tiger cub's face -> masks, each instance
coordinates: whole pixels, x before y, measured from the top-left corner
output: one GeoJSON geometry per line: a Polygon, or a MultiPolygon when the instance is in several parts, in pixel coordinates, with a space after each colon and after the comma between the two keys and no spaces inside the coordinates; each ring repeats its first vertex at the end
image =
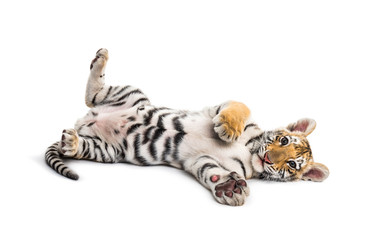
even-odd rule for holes
{"type": "Polygon", "coordinates": [[[309,143],[306,137],[313,131],[316,125],[315,121],[310,119],[302,119],[295,123],[291,124],[286,128],[265,132],[258,143],[257,155],[256,153],[252,159],[252,163],[260,178],[262,179],[280,181],[308,180],[317,181],[322,181],[326,179],[329,173],[328,169],[324,164],[314,163],[309,143]]]}

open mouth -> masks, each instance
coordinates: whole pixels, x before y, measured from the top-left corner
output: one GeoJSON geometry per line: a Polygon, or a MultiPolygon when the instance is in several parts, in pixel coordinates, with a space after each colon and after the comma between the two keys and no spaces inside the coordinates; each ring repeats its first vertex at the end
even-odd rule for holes
{"type": "Polygon", "coordinates": [[[264,156],[263,161],[264,162],[268,164],[274,164],[269,160],[268,153],[267,151],[264,156]]]}

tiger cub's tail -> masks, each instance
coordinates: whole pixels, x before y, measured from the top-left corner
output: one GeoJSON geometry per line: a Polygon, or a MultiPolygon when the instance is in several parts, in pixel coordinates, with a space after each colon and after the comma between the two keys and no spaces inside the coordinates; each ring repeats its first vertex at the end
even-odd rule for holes
{"type": "Polygon", "coordinates": [[[59,142],[57,142],[48,147],[48,148],[45,154],[45,159],[47,164],[58,173],[64,176],[74,180],[78,180],[79,176],[65,165],[62,159],[62,155],[58,152],[58,146],[59,142]]]}

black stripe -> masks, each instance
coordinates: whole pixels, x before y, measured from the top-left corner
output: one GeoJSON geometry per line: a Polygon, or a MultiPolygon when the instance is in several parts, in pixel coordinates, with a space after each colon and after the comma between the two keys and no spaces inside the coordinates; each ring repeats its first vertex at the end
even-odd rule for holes
{"type": "Polygon", "coordinates": [[[279,172],[280,175],[282,171],[282,175],[281,178],[284,178],[285,174],[285,170],[286,171],[283,167],[279,172]]]}
{"type": "Polygon", "coordinates": [[[48,159],[56,155],[57,155],[56,152],[57,151],[48,150],[45,154],[46,161],[50,161],[48,159]]]}
{"type": "Polygon", "coordinates": [[[254,141],[261,141],[261,139],[263,135],[263,133],[259,134],[261,135],[255,136],[253,137],[248,140],[245,145],[246,145],[246,146],[254,141]]]}
{"type": "Polygon", "coordinates": [[[117,100],[117,102],[120,101],[124,100],[124,99],[129,97],[130,95],[135,94],[142,94],[142,92],[138,89],[131,91],[125,94],[117,100]]]}
{"type": "Polygon", "coordinates": [[[253,127],[257,125],[253,123],[250,124],[246,125],[244,129],[244,133],[249,127],[253,127]]]}
{"type": "Polygon", "coordinates": [[[131,126],[128,128],[128,129],[126,134],[129,135],[133,133],[135,131],[141,126],[143,125],[141,124],[135,124],[131,126]]]}
{"type": "MultiPolygon", "coordinates": [[[[83,140],[82,143],[83,141],[81,152],[82,154],[85,150],[86,146],[86,141],[84,138],[83,140]]],[[[78,153],[78,152],[77,151],[77,153],[78,153]]]]}
{"type": "Polygon", "coordinates": [[[100,142],[102,142],[102,140],[97,136],[92,136],[84,135],[80,135],[80,137],[86,138],[94,140],[94,139],[100,142]]]}
{"type": "Polygon", "coordinates": [[[60,168],[60,172],[62,175],[66,176],[63,174],[64,170],[69,169],[67,168],[69,167],[65,166],[61,169],[60,168]]]}
{"type": "Polygon", "coordinates": [[[167,157],[170,153],[171,151],[171,139],[169,136],[165,141],[164,146],[164,150],[162,154],[162,161],[167,162],[167,157]]]}
{"type": "Polygon", "coordinates": [[[103,87],[101,87],[101,88],[94,96],[92,100],[92,104],[95,105],[96,98],[99,93],[103,90],[103,87]]]}
{"type": "Polygon", "coordinates": [[[53,157],[59,158],[59,152],[58,154],[57,150],[54,149],[52,150],[47,151],[45,155],[46,159],[48,158],[48,162],[49,161],[53,160],[49,158],[55,158],[53,157]]]}
{"type": "Polygon", "coordinates": [[[144,131],[143,136],[144,134],[144,140],[143,138],[142,144],[146,144],[150,139],[150,134],[152,130],[156,128],[155,126],[151,126],[149,127],[144,131]]]}
{"type": "Polygon", "coordinates": [[[101,148],[94,139],[92,139],[94,147],[94,151],[96,158],[97,156],[96,150],[98,150],[102,158],[101,160],[104,162],[105,157],[101,148]]]}
{"type": "Polygon", "coordinates": [[[89,127],[90,127],[96,123],[95,121],[90,123],[86,126],[89,127]]]}
{"type": "Polygon", "coordinates": [[[196,163],[195,164],[199,162],[197,161],[203,158],[207,158],[209,159],[216,160],[214,158],[208,155],[203,155],[198,158],[197,159],[196,163]]]}
{"type": "Polygon", "coordinates": [[[126,101],[122,101],[122,102],[115,103],[110,105],[112,107],[120,106],[126,103],[126,101]]]}
{"type": "MultiPolygon", "coordinates": [[[[113,92],[116,92],[119,88],[119,86],[115,86],[113,89],[113,92]]],[[[113,93],[112,96],[110,97],[113,97],[113,93]]],[[[103,74],[103,76],[104,76],[104,75],[103,74]]]]}
{"type": "Polygon", "coordinates": [[[180,132],[184,132],[183,126],[181,122],[180,121],[178,116],[177,116],[175,117],[174,117],[172,121],[175,129],[176,130],[180,132]]]}
{"type": "Polygon", "coordinates": [[[163,113],[165,114],[161,114],[158,118],[157,127],[163,129],[164,129],[164,122],[163,124],[164,117],[169,116],[167,115],[171,115],[171,113],[163,113]]]}
{"type": "Polygon", "coordinates": [[[149,110],[145,116],[144,117],[144,125],[149,125],[154,114],[158,111],[160,111],[156,108],[149,110]]]}
{"type": "Polygon", "coordinates": [[[56,165],[56,169],[55,167],[56,171],[60,173],[61,175],[60,168],[61,167],[65,166],[63,162],[59,162],[61,163],[57,166],[56,165]]]}
{"type": "Polygon", "coordinates": [[[111,146],[115,154],[116,155],[113,157],[117,157],[119,153],[119,149],[114,147],[112,144],[111,146]]]}
{"type": "Polygon", "coordinates": [[[102,148],[101,145],[99,149],[101,154],[102,160],[104,162],[106,162],[107,158],[105,152],[102,148]]]}
{"type": "Polygon", "coordinates": [[[127,151],[128,149],[128,144],[126,138],[123,138],[123,144],[122,145],[124,149],[124,151],[127,151]]]}
{"type": "Polygon", "coordinates": [[[135,102],[133,103],[132,107],[133,107],[140,103],[141,102],[146,101],[150,101],[146,98],[141,98],[139,99],[135,102]]]}
{"type": "Polygon", "coordinates": [[[163,134],[166,130],[164,129],[157,129],[154,133],[154,134],[151,140],[151,144],[149,146],[149,151],[152,156],[155,159],[153,160],[157,160],[157,151],[155,147],[155,144],[158,140],[163,134]]]}
{"type": "Polygon", "coordinates": [[[77,132],[80,132],[85,125],[86,124],[82,124],[82,125],[78,127],[77,132]]]}
{"type": "Polygon", "coordinates": [[[91,112],[94,117],[98,115],[99,114],[93,111],[91,112]]]}
{"type": "Polygon", "coordinates": [[[241,167],[243,172],[243,176],[246,177],[247,175],[246,174],[246,170],[243,163],[240,159],[236,158],[232,158],[232,160],[237,161],[235,162],[239,163],[240,167],[241,167]]]}
{"type": "Polygon", "coordinates": [[[90,156],[93,156],[93,159],[97,159],[98,160],[96,151],[94,139],[91,139],[92,144],[93,148],[93,149],[92,153],[90,150],[90,156]]]}
{"type": "Polygon", "coordinates": [[[108,146],[107,142],[105,142],[104,151],[105,149],[104,153],[107,153],[108,157],[109,158],[105,160],[110,160],[108,161],[113,162],[112,156],[111,155],[108,150],[108,146]]]}
{"type": "Polygon", "coordinates": [[[91,154],[90,153],[90,142],[84,139],[84,140],[83,142],[86,149],[83,148],[82,153],[83,151],[82,157],[85,158],[90,158],[91,154]],[[87,147],[86,145],[87,142],[87,147]]]}
{"type": "Polygon", "coordinates": [[[220,111],[221,107],[222,106],[218,106],[216,111],[216,115],[218,115],[220,111]]]}
{"type": "Polygon", "coordinates": [[[46,156],[46,160],[48,164],[50,163],[51,159],[58,156],[58,154],[54,152],[50,153],[47,153],[46,156]]]}
{"type": "Polygon", "coordinates": [[[88,147],[87,145],[88,145],[87,141],[84,139],[83,138],[81,149],[79,145],[79,151],[77,151],[76,155],[78,155],[80,153],[81,158],[85,159],[85,155],[84,155],[88,147]]]}
{"type": "Polygon", "coordinates": [[[135,121],[136,119],[136,118],[132,116],[127,118],[129,121],[135,121]]]}
{"type": "Polygon", "coordinates": [[[174,160],[179,160],[179,149],[178,149],[180,144],[182,141],[184,137],[184,135],[187,133],[181,132],[180,132],[176,134],[174,138],[174,143],[175,147],[173,155],[174,160]]]}
{"type": "Polygon", "coordinates": [[[56,164],[58,163],[62,163],[62,161],[58,158],[52,158],[50,161],[50,166],[54,169],[56,170],[56,164]],[[51,163],[54,159],[54,161],[51,165],[51,163]]]}
{"type": "Polygon", "coordinates": [[[117,96],[130,87],[128,84],[127,86],[125,86],[116,93],[112,95],[114,96],[111,97],[116,97],[117,96]]]}
{"type": "Polygon", "coordinates": [[[57,150],[55,149],[49,149],[48,151],[47,149],[45,156],[47,157],[51,157],[48,155],[52,154],[50,155],[56,155],[57,154],[57,150]]]}
{"type": "Polygon", "coordinates": [[[134,142],[135,159],[142,165],[149,165],[146,159],[140,155],[140,135],[139,133],[135,135],[134,142]]]}
{"type": "Polygon", "coordinates": [[[105,103],[105,101],[108,97],[112,89],[112,86],[110,86],[105,97],[104,98],[101,102],[101,103],[105,103]]]}
{"type": "Polygon", "coordinates": [[[203,173],[204,173],[206,169],[218,168],[218,166],[212,163],[205,163],[202,167],[197,170],[197,174],[198,178],[202,178],[203,177],[203,173]]]}
{"type": "Polygon", "coordinates": [[[169,110],[169,108],[163,107],[159,108],[155,108],[150,110],[145,114],[144,119],[144,125],[149,125],[155,113],[162,110],[169,110]]]}
{"type": "Polygon", "coordinates": [[[123,148],[122,144],[119,144],[120,150],[119,149],[120,154],[120,158],[121,160],[125,160],[126,156],[125,158],[125,153],[126,149],[123,149],[123,148]]]}

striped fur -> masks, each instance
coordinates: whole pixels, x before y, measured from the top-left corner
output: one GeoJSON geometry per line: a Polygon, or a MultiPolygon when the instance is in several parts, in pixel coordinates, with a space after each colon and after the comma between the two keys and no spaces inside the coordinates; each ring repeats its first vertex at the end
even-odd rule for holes
{"type": "Polygon", "coordinates": [[[181,169],[193,175],[202,185],[211,190],[215,199],[221,203],[231,205],[242,205],[250,191],[244,180],[253,177],[283,181],[301,179],[321,180],[327,176],[326,166],[319,168],[314,166],[308,142],[301,132],[307,129],[312,132],[314,128],[308,120],[289,125],[287,129],[263,132],[250,117],[250,111],[244,104],[231,101],[213,107],[209,107],[197,112],[177,110],[152,105],[144,93],[139,89],[129,85],[123,86],[109,86],[104,84],[105,72],[105,67],[108,60],[108,53],[106,49],[100,49],[91,64],[91,69],[86,91],[86,103],[91,109],[85,116],[77,121],[74,129],[64,129],[61,140],[53,144],[47,149],[45,157],[48,165],[58,173],[69,178],[77,180],[79,176],[63,163],[65,158],[82,159],[106,163],[128,162],[132,164],[145,166],[158,165],[166,165],[181,169]],[[295,169],[293,174],[287,174],[286,165],[293,160],[298,164],[298,160],[302,161],[299,167],[295,169]],[[280,146],[279,141],[282,137],[289,137],[291,144],[289,149],[280,146]],[[287,152],[296,159],[282,159],[283,151],[287,152]],[[266,154],[276,160],[273,164],[267,158],[268,166],[264,163],[266,154]]]}

